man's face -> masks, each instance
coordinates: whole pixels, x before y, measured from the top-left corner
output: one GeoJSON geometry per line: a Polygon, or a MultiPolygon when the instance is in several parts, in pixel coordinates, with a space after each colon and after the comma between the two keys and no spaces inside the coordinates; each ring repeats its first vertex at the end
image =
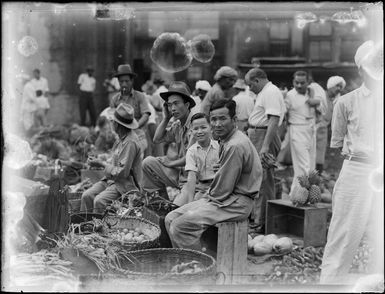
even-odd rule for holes
{"type": "Polygon", "coordinates": [[[191,126],[192,133],[197,142],[200,143],[207,142],[205,141],[209,140],[211,131],[210,126],[206,118],[198,118],[200,119],[195,119],[192,123],[192,128],[191,126]]]}
{"type": "Polygon", "coordinates": [[[33,72],[34,78],[38,80],[40,77],[40,72],[36,71],[33,72]]]}
{"type": "Polygon", "coordinates": [[[87,72],[90,77],[93,76],[93,72],[95,71],[92,70],[87,70],[87,72]]]}
{"type": "Polygon", "coordinates": [[[259,84],[257,79],[251,80],[250,78],[246,77],[245,81],[248,86],[249,86],[251,91],[256,94],[257,94],[261,91],[260,90],[259,84]]]}
{"type": "Polygon", "coordinates": [[[128,94],[132,91],[133,83],[133,79],[131,76],[127,75],[121,75],[123,76],[119,76],[119,78],[118,78],[121,89],[121,91],[123,95],[128,94]]]}
{"type": "Polygon", "coordinates": [[[220,87],[224,90],[226,90],[232,87],[235,83],[237,79],[236,77],[223,77],[219,79],[217,83],[218,83],[220,87]]]}
{"type": "Polygon", "coordinates": [[[295,76],[293,81],[293,85],[297,92],[304,95],[306,94],[307,88],[309,84],[308,80],[307,80],[306,76],[295,76]]]}
{"type": "Polygon", "coordinates": [[[197,89],[196,93],[202,101],[207,93],[207,91],[201,89],[197,89]]]}
{"type": "Polygon", "coordinates": [[[335,97],[339,94],[340,94],[343,88],[343,87],[342,83],[338,83],[338,84],[334,86],[329,89],[329,93],[331,94],[331,97],[335,97]]]}
{"type": "Polygon", "coordinates": [[[382,83],[382,81],[380,82],[374,79],[373,79],[371,75],[367,73],[367,71],[361,67],[359,70],[359,73],[362,78],[365,85],[367,87],[370,89],[372,89],[374,88],[381,83],[382,83]]]}
{"type": "Polygon", "coordinates": [[[210,122],[214,137],[217,138],[221,139],[225,139],[231,132],[235,127],[235,117],[233,118],[230,117],[229,110],[225,107],[217,109],[211,111],[210,114],[210,122]]]}
{"type": "Polygon", "coordinates": [[[172,95],[170,96],[169,96],[167,104],[170,111],[175,119],[180,119],[188,115],[189,109],[189,105],[188,101],[187,104],[182,97],[178,95],[172,95]]]}

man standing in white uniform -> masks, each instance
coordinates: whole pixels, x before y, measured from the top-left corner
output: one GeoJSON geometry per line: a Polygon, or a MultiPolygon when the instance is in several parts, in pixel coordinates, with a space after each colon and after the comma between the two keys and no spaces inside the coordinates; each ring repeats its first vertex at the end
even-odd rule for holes
{"type": "MultiPolygon", "coordinates": [[[[358,280],[356,275],[349,281],[348,273],[361,240],[365,234],[368,239],[368,244],[374,251],[372,259],[368,264],[370,274],[375,273],[384,276],[383,239],[383,183],[381,192],[376,192],[370,184],[370,178],[378,164],[379,160],[377,152],[381,152],[383,158],[383,147],[377,142],[383,142],[383,110],[382,106],[383,94],[383,81],[374,80],[368,73],[367,68],[368,58],[375,44],[371,41],[367,41],[358,48],[355,57],[355,61],[364,82],[361,87],[339,98],[334,107],[332,121],[332,134],[330,147],[341,149],[345,159],[333,192],[332,217],[327,238],[327,242],[323,256],[320,282],[329,284],[336,283],[346,284],[358,280]]],[[[383,178],[383,161],[382,166],[382,180],[383,178]]]]}
{"type": "Polygon", "coordinates": [[[309,86],[309,77],[307,72],[303,71],[298,71],[294,73],[293,86],[295,87],[286,94],[285,102],[288,119],[288,125],[290,145],[294,172],[294,176],[291,190],[292,192],[294,185],[298,184],[297,177],[306,174],[315,169],[316,149],[316,110],[323,114],[320,97],[315,97],[315,92],[313,88],[309,86]]]}
{"type": "Polygon", "coordinates": [[[35,91],[36,95],[36,104],[38,108],[36,112],[36,122],[39,126],[43,126],[47,125],[46,118],[47,112],[50,107],[47,96],[49,91],[48,82],[46,78],[42,77],[41,77],[39,69],[35,69],[33,72],[34,77],[30,82],[35,91]]]}
{"type": "Polygon", "coordinates": [[[260,197],[254,199],[254,209],[252,216],[257,226],[257,232],[264,233],[266,204],[267,200],[271,200],[275,199],[274,166],[271,164],[269,158],[275,160],[280,150],[281,143],[278,131],[278,127],[282,124],[285,112],[285,108],[283,96],[279,88],[269,81],[265,72],[257,67],[249,71],[245,77],[246,83],[250,86],[250,90],[257,95],[254,107],[248,119],[249,126],[247,132],[249,137],[256,149],[261,159],[263,170],[263,178],[260,191],[260,197]]]}
{"type": "Polygon", "coordinates": [[[93,76],[94,70],[92,67],[88,66],[86,69],[87,73],[83,73],[79,76],[78,80],[78,84],[80,91],[79,104],[80,120],[81,120],[80,124],[84,126],[86,125],[86,115],[88,109],[91,121],[91,125],[95,127],[96,121],[96,112],[93,99],[93,94],[95,90],[96,86],[96,81],[93,76]]]}

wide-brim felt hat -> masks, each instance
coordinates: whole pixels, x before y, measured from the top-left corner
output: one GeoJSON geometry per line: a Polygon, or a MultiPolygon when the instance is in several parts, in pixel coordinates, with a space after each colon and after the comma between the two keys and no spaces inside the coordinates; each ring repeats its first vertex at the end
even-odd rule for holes
{"type": "Polygon", "coordinates": [[[137,77],[137,75],[134,71],[133,73],[131,66],[128,64],[121,64],[123,65],[119,65],[117,71],[114,76],[117,77],[124,75],[128,75],[133,77],[137,77]]]}
{"type": "Polygon", "coordinates": [[[121,125],[129,129],[136,129],[139,127],[138,123],[134,117],[134,108],[130,105],[126,103],[120,103],[116,109],[112,118],[112,119],[121,125]]]}
{"type": "Polygon", "coordinates": [[[161,98],[167,102],[169,97],[172,95],[178,95],[182,97],[185,101],[190,103],[190,108],[194,107],[196,104],[194,100],[191,96],[191,93],[189,87],[183,82],[173,82],[169,87],[168,92],[166,92],[160,93],[161,98]]]}

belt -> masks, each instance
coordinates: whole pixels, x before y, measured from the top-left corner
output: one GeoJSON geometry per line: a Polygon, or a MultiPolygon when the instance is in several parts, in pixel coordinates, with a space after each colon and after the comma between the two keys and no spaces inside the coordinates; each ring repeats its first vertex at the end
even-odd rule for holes
{"type": "Polygon", "coordinates": [[[209,179],[205,180],[199,180],[199,182],[204,184],[209,183],[210,183],[214,180],[212,179],[209,179]]]}
{"type": "Polygon", "coordinates": [[[346,155],[344,156],[345,160],[354,161],[362,163],[371,164],[373,163],[369,158],[355,157],[351,155],[346,155]]]}
{"type": "Polygon", "coordinates": [[[267,126],[253,126],[249,124],[248,127],[248,128],[255,129],[267,129],[267,126]]]}

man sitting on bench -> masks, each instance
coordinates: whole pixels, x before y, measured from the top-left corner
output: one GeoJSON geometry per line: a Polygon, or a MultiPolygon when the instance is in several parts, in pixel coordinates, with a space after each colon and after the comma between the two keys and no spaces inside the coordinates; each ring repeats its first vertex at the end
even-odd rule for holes
{"type": "Polygon", "coordinates": [[[237,221],[247,219],[252,210],[253,200],[258,194],[262,179],[262,168],[260,159],[255,148],[249,138],[243,133],[236,128],[236,103],[231,100],[229,101],[219,101],[214,103],[210,109],[210,121],[214,137],[219,139],[219,158],[218,169],[208,192],[207,196],[199,200],[191,202],[167,214],[165,221],[165,225],[171,240],[173,247],[201,250],[200,238],[202,234],[207,228],[220,222],[231,221],[237,221]]]}

